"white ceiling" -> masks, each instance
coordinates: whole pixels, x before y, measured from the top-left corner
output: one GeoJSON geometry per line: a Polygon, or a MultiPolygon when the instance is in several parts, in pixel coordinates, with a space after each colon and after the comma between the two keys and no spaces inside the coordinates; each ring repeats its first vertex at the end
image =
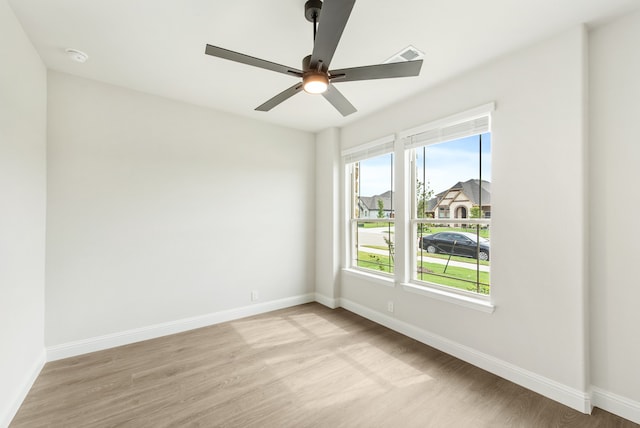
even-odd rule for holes
{"type": "Polygon", "coordinates": [[[496,57],[530,44],[581,23],[595,25],[639,7],[639,0],[396,0],[357,0],[331,65],[333,69],[381,63],[410,44],[426,53],[420,77],[335,84],[359,111],[344,119],[323,97],[300,93],[269,112],[255,112],[254,108],[296,82],[292,77],[205,55],[204,50],[207,43],[301,69],[301,59],[312,51],[312,26],[304,17],[304,0],[259,1],[255,0],[8,0],[48,68],[157,95],[217,109],[272,123],[309,131],[344,125],[496,57]],[[87,52],[89,59],[84,65],[72,61],[64,54],[67,47],[87,52]]]}

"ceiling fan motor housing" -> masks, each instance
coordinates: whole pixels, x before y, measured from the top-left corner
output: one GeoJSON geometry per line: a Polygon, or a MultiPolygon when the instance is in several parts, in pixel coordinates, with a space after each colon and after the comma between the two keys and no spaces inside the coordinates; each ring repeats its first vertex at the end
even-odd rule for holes
{"type": "Polygon", "coordinates": [[[307,55],[302,61],[303,79],[303,87],[306,92],[311,93],[321,93],[325,91],[329,84],[329,78],[327,70],[319,70],[311,69],[310,66],[311,55],[307,55]]]}
{"type": "Polygon", "coordinates": [[[316,22],[319,18],[322,5],[322,0],[308,0],[305,4],[305,17],[308,21],[313,23],[315,18],[316,22]]]}

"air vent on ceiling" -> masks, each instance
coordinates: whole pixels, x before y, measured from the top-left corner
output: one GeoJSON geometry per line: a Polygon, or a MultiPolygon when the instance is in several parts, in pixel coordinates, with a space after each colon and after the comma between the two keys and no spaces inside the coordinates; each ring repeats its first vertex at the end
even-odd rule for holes
{"type": "Polygon", "coordinates": [[[424,53],[416,48],[414,46],[410,45],[394,55],[385,61],[385,63],[392,63],[401,62],[412,61],[420,59],[424,57],[424,53]]]}

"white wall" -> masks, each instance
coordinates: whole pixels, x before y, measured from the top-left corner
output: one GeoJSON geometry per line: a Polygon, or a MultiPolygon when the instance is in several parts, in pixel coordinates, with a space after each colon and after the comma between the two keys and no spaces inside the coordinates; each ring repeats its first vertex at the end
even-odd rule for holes
{"type": "Polygon", "coordinates": [[[287,129],[50,71],[49,86],[46,344],[51,346],[251,305],[251,290],[259,290],[261,303],[312,293],[315,277],[314,224],[315,192],[314,135],[287,129]]]}
{"type": "Polygon", "coordinates": [[[480,361],[490,361],[502,374],[580,410],[588,411],[588,378],[585,309],[586,281],[584,274],[586,250],[584,244],[585,164],[585,31],[579,27],[502,58],[342,129],[342,148],[346,148],[494,101],[497,106],[493,116],[492,223],[492,298],[497,308],[492,315],[405,291],[401,286],[388,287],[349,275],[342,275],[342,297],[362,308],[386,315],[424,333],[423,337],[436,337],[480,361]],[[571,221],[561,221],[538,210],[537,206],[570,208],[567,212],[552,211],[564,216],[571,215],[571,221]],[[395,301],[394,315],[385,311],[387,300],[395,301]]]}
{"type": "Polygon", "coordinates": [[[339,294],[340,260],[340,177],[339,159],[340,153],[340,134],[338,128],[331,128],[318,133],[316,137],[316,224],[316,233],[315,237],[316,249],[316,279],[315,288],[317,300],[330,307],[336,307],[339,294]]]}
{"type": "Polygon", "coordinates": [[[46,70],[6,1],[0,0],[0,163],[0,392],[0,427],[7,423],[13,416],[25,393],[44,362],[44,257],[46,186],[45,178],[46,138],[46,70]]]}
{"type": "MultiPolygon", "coordinates": [[[[590,273],[592,382],[595,386],[605,391],[625,397],[640,403],[640,287],[635,271],[640,253],[640,239],[636,237],[637,224],[635,220],[640,210],[640,200],[637,189],[640,178],[640,52],[640,11],[593,31],[590,35],[590,174],[589,181],[591,217],[590,240],[591,256],[590,273]]],[[[636,410],[636,421],[640,423],[640,406],[636,410]]]]}

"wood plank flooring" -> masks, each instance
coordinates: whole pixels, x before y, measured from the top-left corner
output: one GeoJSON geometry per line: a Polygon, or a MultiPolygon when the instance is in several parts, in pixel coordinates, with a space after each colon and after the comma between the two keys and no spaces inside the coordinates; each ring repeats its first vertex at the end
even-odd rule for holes
{"type": "Polygon", "coordinates": [[[342,309],[331,310],[313,303],[257,316],[46,364],[10,427],[373,427],[580,427],[640,427],[631,422],[597,409],[589,417],[342,309]]]}

